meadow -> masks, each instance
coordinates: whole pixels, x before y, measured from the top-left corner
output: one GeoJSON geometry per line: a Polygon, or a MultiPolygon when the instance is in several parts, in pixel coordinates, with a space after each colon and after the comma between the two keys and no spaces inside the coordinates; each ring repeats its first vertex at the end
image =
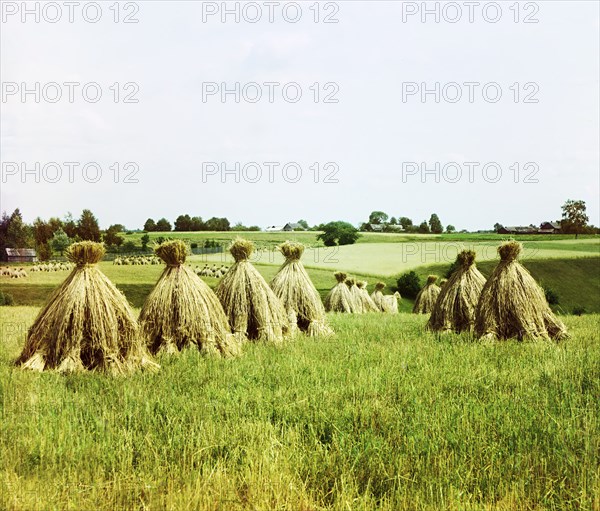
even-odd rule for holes
{"type": "MultiPolygon", "coordinates": [[[[516,342],[480,343],[465,335],[435,335],[424,331],[426,318],[409,314],[412,302],[403,298],[400,315],[327,315],[337,335],[329,339],[296,338],[281,346],[247,345],[241,358],[229,360],[204,358],[191,350],[173,358],[160,358],[160,372],[140,372],[124,379],[95,374],[60,375],[27,373],[12,366],[28,330],[49,293],[68,273],[34,273],[24,279],[0,281],[1,289],[14,295],[16,306],[0,308],[0,509],[30,510],[61,509],[130,509],[441,510],[600,510],[600,262],[597,239],[563,240],[543,238],[542,256],[523,261],[535,277],[560,294],[559,314],[579,305],[596,314],[561,315],[572,336],[562,343],[516,342]]],[[[356,274],[374,283],[381,278],[391,287],[398,273],[412,267],[422,278],[431,272],[442,276],[451,261],[435,260],[387,269],[399,250],[396,243],[366,243],[356,274]]],[[[116,266],[104,261],[100,266],[138,311],[162,270],[162,266],[116,266]]],[[[313,265],[307,250],[305,265],[322,296],[334,283],[332,273],[340,263],[313,265]]],[[[258,261],[257,268],[269,280],[277,272],[278,259],[258,261]]],[[[496,261],[483,259],[478,266],[488,276],[496,261]]],[[[346,265],[359,264],[361,258],[347,255],[346,265]]],[[[190,261],[191,266],[204,264],[198,255],[190,261]]],[[[485,240],[463,239],[463,243],[489,243],[485,240]]]]}

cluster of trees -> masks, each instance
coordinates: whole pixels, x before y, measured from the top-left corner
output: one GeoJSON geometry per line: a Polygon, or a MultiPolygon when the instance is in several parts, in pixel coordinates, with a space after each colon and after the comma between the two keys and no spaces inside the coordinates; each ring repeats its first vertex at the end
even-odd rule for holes
{"type": "MultiPolygon", "coordinates": [[[[148,218],[144,224],[143,230],[147,232],[169,232],[173,230],[179,232],[210,231],[228,231],[232,230],[229,220],[226,218],[213,217],[205,221],[200,217],[196,216],[192,217],[188,214],[183,214],[178,216],[173,225],[166,219],[162,218],[155,222],[152,218],[148,218]]],[[[238,230],[249,230],[249,228],[243,228],[242,224],[237,224],[238,230]]]]}
{"type": "MultiPolygon", "coordinates": [[[[369,231],[373,230],[373,225],[382,225],[382,232],[396,232],[400,230],[397,226],[401,226],[403,232],[412,233],[423,233],[421,234],[431,233],[440,234],[444,232],[444,228],[437,214],[433,213],[428,222],[424,220],[419,225],[413,224],[412,219],[402,216],[398,218],[393,216],[389,217],[384,211],[373,211],[370,215],[368,221],[361,225],[361,231],[369,231]]],[[[450,233],[455,232],[455,227],[450,224],[446,226],[445,232],[450,233]]]]}

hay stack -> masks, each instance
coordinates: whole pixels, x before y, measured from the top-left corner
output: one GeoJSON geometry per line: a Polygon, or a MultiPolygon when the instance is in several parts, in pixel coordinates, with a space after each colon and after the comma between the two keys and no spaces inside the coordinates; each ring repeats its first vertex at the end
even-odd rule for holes
{"type": "Polygon", "coordinates": [[[230,247],[230,251],[236,262],[221,279],[216,289],[216,294],[220,301],[228,318],[231,329],[238,338],[279,343],[289,331],[290,327],[288,318],[280,301],[260,274],[248,260],[254,249],[253,242],[237,238],[230,247]]]}
{"type": "Polygon", "coordinates": [[[363,312],[380,312],[379,308],[368,293],[367,287],[368,283],[365,281],[357,281],[356,283],[359,293],[359,299],[361,303],[363,312]]]}
{"type": "Polygon", "coordinates": [[[348,277],[346,280],[346,284],[350,291],[352,298],[352,313],[361,313],[365,312],[362,301],[361,293],[359,288],[358,288],[356,279],[352,277],[348,277]]]}
{"type": "Polygon", "coordinates": [[[347,274],[342,272],[336,272],[334,275],[338,283],[330,290],[325,299],[325,307],[326,311],[345,313],[350,313],[355,312],[356,308],[352,294],[347,284],[346,285],[347,274]]]}
{"type": "Polygon", "coordinates": [[[66,251],[66,257],[76,265],[72,272],[52,294],[47,305],[42,309],[29,331],[25,345],[17,363],[24,368],[40,371],[45,370],[56,370],[60,372],[69,372],[83,370],[97,370],[120,374],[139,367],[159,367],[149,357],[141,339],[135,318],[125,297],[96,266],[106,252],[101,244],[87,241],[72,244],[66,251]]]}
{"type": "Polygon", "coordinates": [[[426,314],[431,313],[433,309],[440,292],[440,288],[436,285],[437,276],[429,275],[426,284],[417,295],[413,309],[413,313],[422,314],[426,314]]]}
{"type": "Polygon", "coordinates": [[[375,291],[371,294],[371,298],[377,307],[381,312],[390,313],[394,314],[398,312],[398,302],[400,298],[400,294],[396,292],[392,295],[384,295],[383,292],[386,286],[386,284],[382,282],[378,282],[375,287],[375,291]]]}
{"type": "Polygon", "coordinates": [[[484,285],[486,281],[484,276],[480,273],[475,264],[475,252],[471,250],[465,250],[457,255],[457,264],[456,269],[442,288],[428,323],[427,328],[433,331],[453,331],[459,333],[465,331],[472,331],[475,319],[475,310],[484,285]]]}
{"type": "Polygon", "coordinates": [[[567,330],[563,323],[554,316],[546,300],[544,292],[529,273],[517,260],[522,247],[517,241],[509,241],[500,245],[498,250],[501,260],[482,290],[476,310],[475,333],[478,338],[495,339],[516,338],[520,340],[527,338],[532,339],[540,338],[545,339],[551,338],[559,340],[567,337],[567,330]]]}
{"type": "Polygon", "coordinates": [[[324,307],[319,294],[307,273],[300,259],[304,251],[304,245],[294,242],[287,241],[278,247],[286,260],[273,279],[270,284],[275,294],[280,300],[288,316],[292,329],[296,328],[310,336],[322,336],[334,334],[332,330],[327,324],[324,307]]]}
{"type": "Polygon", "coordinates": [[[230,356],[238,354],[240,350],[240,344],[231,333],[227,319],[218,298],[206,283],[189,267],[184,264],[188,253],[186,244],[182,240],[165,241],[155,248],[155,253],[167,264],[151,293],[147,298],[140,313],[139,319],[142,335],[152,353],[160,352],[175,353],[187,347],[194,346],[203,353],[230,356]]]}

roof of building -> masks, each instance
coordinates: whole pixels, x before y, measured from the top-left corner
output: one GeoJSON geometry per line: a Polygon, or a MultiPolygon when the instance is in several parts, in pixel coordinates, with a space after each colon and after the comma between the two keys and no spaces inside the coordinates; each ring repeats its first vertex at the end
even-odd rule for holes
{"type": "Polygon", "coordinates": [[[36,257],[36,253],[35,249],[21,248],[6,248],[6,252],[9,257],[36,257]]]}

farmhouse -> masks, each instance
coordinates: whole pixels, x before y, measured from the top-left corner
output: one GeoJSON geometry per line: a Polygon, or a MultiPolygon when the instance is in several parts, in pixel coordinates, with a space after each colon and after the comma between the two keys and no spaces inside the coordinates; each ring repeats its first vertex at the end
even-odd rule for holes
{"type": "Polygon", "coordinates": [[[559,222],[541,222],[539,229],[533,225],[527,226],[512,226],[502,227],[498,229],[498,234],[556,234],[561,232],[561,226],[559,222]]]}
{"type": "Polygon", "coordinates": [[[301,224],[289,222],[282,226],[274,226],[276,225],[269,226],[265,228],[265,231],[270,232],[279,232],[283,231],[287,232],[302,229],[300,230],[305,230],[305,229],[301,224]]]}
{"type": "Polygon", "coordinates": [[[542,234],[556,234],[561,232],[561,224],[558,222],[543,222],[540,224],[540,228],[538,232],[542,234]]]}
{"type": "Polygon", "coordinates": [[[8,262],[37,262],[37,257],[35,249],[27,249],[23,248],[19,249],[11,248],[6,248],[7,257],[8,262]]]}

